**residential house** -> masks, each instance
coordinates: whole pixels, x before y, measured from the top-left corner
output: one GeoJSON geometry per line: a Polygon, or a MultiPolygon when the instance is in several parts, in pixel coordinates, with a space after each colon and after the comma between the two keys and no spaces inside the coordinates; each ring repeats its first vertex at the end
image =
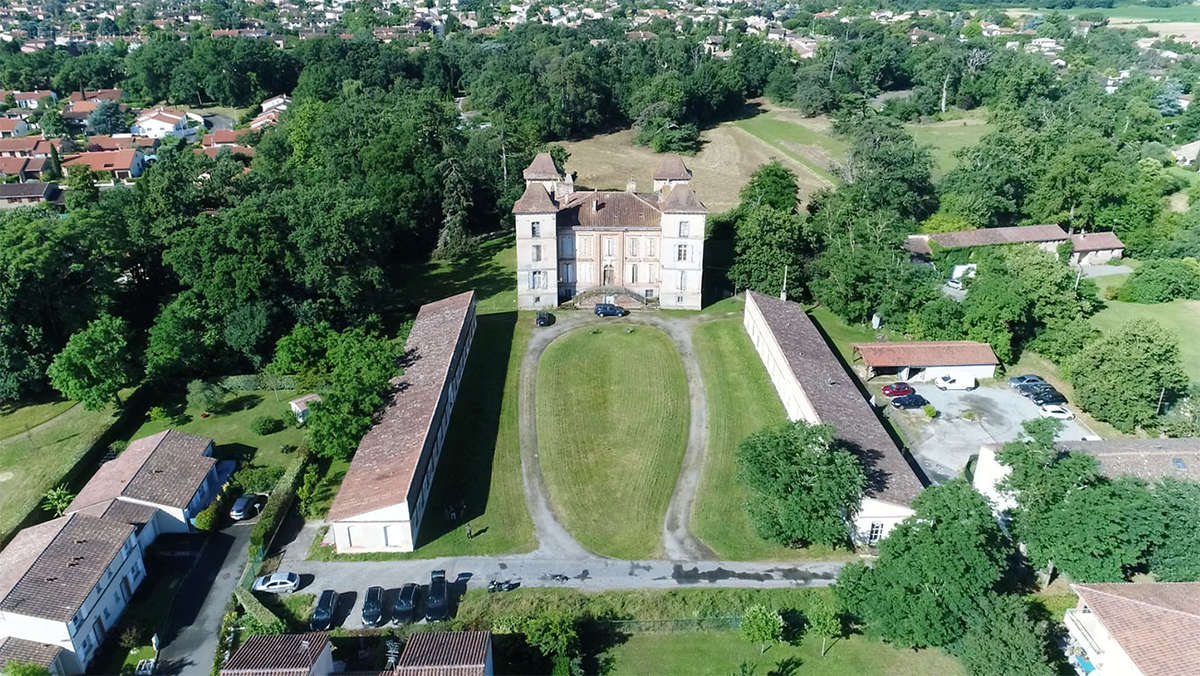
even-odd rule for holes
{"type": "Polygon", "coordinates": [[[458,676],[493,676],[494,666],[490,631],[470,631],[442,632],[414,632],[409,637],[391,676],[431,676],[435,675],[458,676]]]}
{"type": "Polygon", "coordinates": [[[264,101],[260,107],[261,112],[250,122],[249,127],[252,130],[258,130],[277,123],[283,114],[288,108],[291,102],[291,97],[287,95],[278,95],[264,101]]]}
{"type": "Polygon", "coordinates": [[[988,344],[972,341],[907,341],[897,342],[852,343],[853,353],[861,358],[867,369],[867,381],[877,375],[894,375],[900,381],[931,381],[944,376],[965,380],[992,379],[1000,362],[988,344]]]}
{"type": "Polygon", "coordinates": [[[19,183],[40,178],[42,170],[46,162],[46,158],[16,157],[0,157],[0,177],[16,176],[19,183]]]}
{"type": "Polygon", "coordinates": [[[201,116],[161,107],[154,109],[141,111],[130,128],[131,134],[157,139],[161,139],[167,136],[187,137],[196,132],[189,124],[194,121],[203,124],[201,116]]]}
{"type": "Polygon", "coordinates": [[[78,101],[89,101],[97,103],[101,101],[109,101],[119,103],[123,97],[123,91],[118,88],[107,89],[87,90],[82,92],[78,91],[74,91],[69,94],[69,100],[73,102],[78,101]]]}
{"type": "Polygon", "coordinates": [[[837,438],[846,444],[859,458],[870,480],[853,523],[851,537],[856,543],[873,545],[899,523],[914,513],[911,504],[927,483],[913,462],[891,437],[875,410],[863,395],[854,376],[849,373],[801,304],[747,291],[744,312],[744,327],[782,401],[789,419],[833,426],[837,438]]]}
{"type": "Polygon", "coordinates": [[[35,136],[25,136],[16,138],[0,138],[0,157],[24,157],[49,158],[51,146],[56,148],[61,155],[65,146],[62,139],[45,139],[35,136]]]}
{"type": "Polygon", "coordinates": [[[32,664],[46,669],[51,676],[64,676],[69,673],[65,650],[59,646],[10,637],[0,637],[0,673],[4,673],[7,665],[11,663],[32,664]]]}
{"type": "Polygon", "coordinates": [[[66,156],[62,161],[62,167],[65,174],[69,176],[72,170],[79,167],[86,167],[104,176],[111,175],[113,181],[123,181],[140,176],[145,167],[145,158],[139,149],[126,149],[124,150],[87,152],[66,156]]]}
{"type": "Polygon", "coordinates": [[[57,96],[53,91],[47,90],[35,90],[26,92],[12,92],[14,98],[18,107],[28,109],[36,109],[40,107],[42,99],[48,98],[57,103],[57,96]]]}
{"type": "Polygon", "coordinates": [[[116,520],[136,527],[141,545],[146,548],[161,533],[191,533],[191,520],[216,497],[224,481],[232,474],[233,462],[218,463],[213,457],[214,445],[212,439],[169,429],[160,433],[134,440],[114,459],[104,463],[84,486],[67,509],[67,513],[77,512],[116,520]]]}
{"type": "Polygon", "coordinates": [[[0,636],[58,646],[66,652],[60,659],[66,674],[83,673],[110,631],[116,624],[145,575],[141,549],[133,526],[77,512],[21,530],[0,554],[0,636]]]}
{"type": "Polygon", "coordinates": [[[204,155],[212,159],[216,159],[221,153],[227,153],[231,155],[240,156],[247,158],[253,158],[255,154],[255,149],[247,146],[234,145],[232,146],[217,146],[198,148],[194,150],[195,153],[204,155]]]}
{"type": "Polygon", "coordinates": [[[233,146],[239,145],[241,138],[252,131],[248,129],[235,130],[227,129],[219,129],[203,136],[201,145],[206,148],[212,147],[233,146]]]}
{"type": "Polygon", "coordinates": [[[932,234],[909,235],[903,247],[916,257],[929,258],[936,249],[952,249],[1013,244],[1032,244],[1044,251],[1055,253],[1058,245],[1068,241],[1068,234],[1057,224],[1019,226],[971,230],[932,234]]]}
{"type": "Polygon", "coordinates": [[[159,141],[151,138],[134,136],[130,134],[119,134],[107,135],[95,134],[87,137],[85,150],[91,152],[136,149],[153,151],[159,141]]]}
{"type": "Polygon", "coordinates": [[[421,306],[405,344],[406,362],[403,374],[392,379],[390,399],[375,423],[361,441],[326,518],[330,522],[338,553],[414,550],[476,328],[474,290],[421,306]]]}
{"type": "Polygon", "coordinates": [[[1177,163],[1183,166],[1191,166],[1195,163],[1200,152],[1200,140],[1185,144],[1170,151],[1170,153],[1177,163]]]}
{"type": "Polygon", "coordinates": [[[321,395],[313,393],[299,397],[290,401],[289,406],[299,424],[304,424],[307,420],[310,411],[309,407],[311,403],[322,401],[321,395]]]}
{"type": "Polygon", "coordinates": [[[1086,233],[1071,235],[1072,251],[1069,261],[1070,265],[1101,265],[1115,259],[1121,259],[1125,248],[1123,243],[1111,230],[1106,232],[1086,233]]]}
{"type": "Polygon", "coordinates": [[[273,110],[287,110],[292,101],[291,97],[285,94],[281,94],[267,99],[260,104],[260,109],[261,113],[266,113],[273,110]]]}
{"type": "Polygon", "coordinates": [[[0,119],[0,138],[11,138],[24,136],[29,133],[29,127],[26,121],[21,118],[5,117],[0,119]]]}
{"type": "Polygon", "coordinates": [[[539,153],[523,173],[527,189],[513,207],[516,225],[518,307],[522,309],[547,309],[574,298],[578,304],[600,301],[638,304],[657,301],[662,308],[700,309],[703,278],[703,247],[707,211],[690,186],[691,173],[677,155],[666,155],[652,174],[652,191],[639,193],[631,180],[625,190],[577,191],[572,178],[558,167],[548,153],[539,153]]]}
{"type": "Polygon", "coordinates": [[[325,632],[310,632],[304,634],[258,635],[249,636],[220,669],[219,676],[327,676],[334,671],[331,644],[325,632]]]}
{"type": "MultiPolygon", "coordinates": [[[[54,202],[59,198],[61,191],[55,183],[26,182],[24,183],[0,184],[0,210],[14,209],[19,207],[30,206],[45,202],[54,202]]],[[[6,158],[25,162],[27,158],[6,158]]]]}
{"type": "Polygon", "coordinates": [[[1069,638],[1067,652],[1078,673],[1094,676],[1171,676],[1200,673],[1200,643],[1196,639],[1200,634],[1200,582],[1144,582],[1140,583],[1104,583],[1072,584],[1071,589],[1079,597],[1077,606],[1066,611],[1063,622],[1067,629],[1069,638]]]}

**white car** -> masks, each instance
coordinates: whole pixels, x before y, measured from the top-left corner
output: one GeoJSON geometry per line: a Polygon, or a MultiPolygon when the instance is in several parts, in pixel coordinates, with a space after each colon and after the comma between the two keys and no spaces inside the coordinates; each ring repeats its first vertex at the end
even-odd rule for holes
{"type": "Polygon", "coordinates": [[[957,278],[951,278],[945,282],[945,286],[952,290],[961,291],[965,289],[965,286],[961,279],[957,278]]]}
{"type": "Polygon", "coordinates": [[[1064,406],[1056,404],[1045,404],[1040,407],[1039,412],[1042,418],[1052,418],[1062,420],[1070,420],[1074,419],[1074,415],[1069,409],[1064,406]]]}
{"type": "Polygon", "coordinates": [[[976,381],[973,377],[963,378],[958,378],[948,375],[944,375],[933,381],[936,387],[941,390],[971,390],[975,389],[977,385],[976,381]]]}
{"type": "Polygon", "coordinates": [[[300,581],[300,577],[296,573],[288,572],[277,572],[272,574],[260,577],[255,580],[253,584],[253,591],[272,593],[288,593],[296,591],[299,587],[300,581]]]}

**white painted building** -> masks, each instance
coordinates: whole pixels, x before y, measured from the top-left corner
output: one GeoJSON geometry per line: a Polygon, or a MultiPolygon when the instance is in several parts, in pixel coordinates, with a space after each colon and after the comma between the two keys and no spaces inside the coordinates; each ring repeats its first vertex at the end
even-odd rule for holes
{"type": "Polygon", "coordinates": [[[83,673],[108,634],[116,624],[145,575],[141,548],[133,526],[76,512],[20,531],[0,554],[0,636],[57,646],[66,651],[60,661],[67,674],[83,673]]]}
{"type": "Polygon", "coordinates": [[[904,519],[914,514],[911,503],[925,485],[911,461],[891,437],[871,405],[862,395],[853,375],[848,372],[800,304],[747,291],[744,313],[744,327],[783,403],[789,419],[829,425],[836,429],[836,437],[856,451],[871,481],[864,494],[860,508],[853,521],[852,539],[857,543],[873,545],[904,519]]]}
{"type": "Polygon", "coordinates": [[[1196,582],[1079,583],[1070,586],[1079,598],[1078,606],[1066,611],[1063,622],[1068,632],[1067,655],[1077,672],[1097,676],[1174,676],[1200,673],[1200,605],[1200,583],[1196,582]]]}
{"type": "Polygon", "coordinates": [[[993,378],[999,361],[989,344],[973,341],[906,341],[902,342],[856,343],[851,346],[867,368],[867,379],[884,374],[895,375],[898,380],[919,382],[935,380],[944,376],[967,382],[993,378]]]}
{"type": "Polygon", "coordinates": [[[407,361],[403,374],[392,380],[394,392],[375,424],[363,437],[327,516],[338,552],[413,551],[418,543],[418,537],[476,327],[474,290],[421,306],[405,345],[407,361]]]}

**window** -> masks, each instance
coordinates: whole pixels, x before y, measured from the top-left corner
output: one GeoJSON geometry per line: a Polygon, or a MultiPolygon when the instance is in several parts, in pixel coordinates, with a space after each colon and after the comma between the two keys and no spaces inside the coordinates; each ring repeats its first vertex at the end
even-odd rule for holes
{"type": "Polygon", "coordinates": [[[629,248],[629,255],[633,257],[638,256],[639,244],[638,238],[630,238],[628,246],[629,248]]]}
{"type": "Polygon", "coordinates": [[[575,282],[575,272],[573,263],[565,263],[562,267],[562,282],[571,283],[575,282]]]}
{"type": "Polygon", "coordinates": [[[540,222],[534,220],[531,224],[531,237],[536,238],[540,237],[540,222]]]}
{"type": "Polygon", "coordinates": [[[681,271],[680,276],[678,289],[681,291],[685,291],[687,287],[687,275],[686,271],[681,271]]]}
{"type": "Polygon", "coordinates": [[[645,289],[644,294],[643,294],[645,298],[650,299],[654,297],[654,289],[645,289]]]}
{"type": "Polygon", "coordinates": [[[690,236],[690,223],[687,221],[680,221],[679,226],[679,237],[685,238],[690,236]]]}
{"type": "Polygon", "coordinates": [[[591,245],[592,241],[590,237],[585,236],[579,240],[578,245],[580,254],[584,256],[591,256],[591,245]]]}
{"type": "Polygon", "coordinates": [[[629,282],[634,284],[638,283],[638,268],[637,264],[633,264],[631,267],[630,277],[629,282]]]}
{"type": "Polygon", "coordinates": [[[534,271],[530,273],[530,284],[529,288],[532,289],[545,288],[545,273],[542,271],[534,271]]]}
{"type": "Polygon", "coordinates": [[[542,249],[541,245],[532,245],[532,262],[540,262],[542,259],[542,249]]]}
{"type": "Polygon", "coordinates": [[[688,245],[682,244],[677,246],[677,262],[686,262],[688,259],[688,245]]]}
{"type": "Polygon", "coordinates": [[[647,256],[652,257],[656,256],[656,246],[657,240],[653,238],[648,238],[647,243],[647,256]]]}
{"type": "Polygon", "coordinates": [[[605,256],[611,257],[615,255],[615,239],[610,237],[604,239],[605,252],[605,256]]]}
{"type": "Polygon", "coordinates": [[[569,258],[574,258],[574,240],[570,237],[564,237],[559,240],[560,257],[569,258]]]}
{"type": "Polygon", "coordinates": [[[884,526],[884,524],[879,522],[872,522],[870,526],[868,538],[868,544],[874,544],[881,538],[884,526]]]}

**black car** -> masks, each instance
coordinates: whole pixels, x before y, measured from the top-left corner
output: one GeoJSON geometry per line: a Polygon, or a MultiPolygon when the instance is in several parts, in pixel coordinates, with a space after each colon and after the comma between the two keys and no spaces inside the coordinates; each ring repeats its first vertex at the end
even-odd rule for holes
{"type": "Polygon", "coordinates": [[[922,396],[916,393],[899,397],[897,397],[891,400],[891,405],[896,408],[901,409],[909,409],[922,407],[930,403],[922,396]]]}
{"type": "Polygon", "coordinates": [[[1068,402],[1065,396],[1052,388],[1041,391],[1031,396],[1032,401],[1039,406],[1050,404],[1064,404],[1068,402]]]}
{"type": "Polygon", "coordinates": [[[431,622],[449,619],[448,589],[444,570],[432,570],[430,588],[426,604],[426,619],[431,622]]]}
{"type": "Polygon", "coordinates": [[[1040,383],[1033,383],[1017,386],[1016,389],[1021,395],[1031,398],[1040,393],[1048,391],[1053,392],[1057,392],[1057,390],[1050,384],[1044,382],[1040,383]]]}
{"type": "Polygon", "coordinates": [[[333,590],[323,590],[319,597],[310,621],[310,629],[314,631],[325,631],[331,628],[337,600],[337,593],[333,590]]]}
{"type": "Polygon", "coordinates": [[[383,601],[384,589],[378,586],[372,586],[367,589],[362,609],[362,617],[364,626],[369,627],[378,627],[386,622],[386,618],[383,611],[384,605],[383,601]]]}
{"type": "Polygon", "coordinates": [[[398,593],[393,606],[392,619],[396,624],[404,624],[411,623],[414,619],[415,609],[416,609],[418,585],[414,583],[407,583],[401,587],[398,593]]]}
{"type": "Polygon", "coordinates": [[[543,327],[552,325],[556,319],[551,313],[543,311],[538,311],[535,322],[537,327],[543,327]]]}
{"type": "Polygon", "coordinates": [[[595,306],[594,312],[597,317],[607,317],[611,316],[620,317],[625,315],[626,313],[625,309],[617,305],[608,303],[600,303],[595,306]]]}

